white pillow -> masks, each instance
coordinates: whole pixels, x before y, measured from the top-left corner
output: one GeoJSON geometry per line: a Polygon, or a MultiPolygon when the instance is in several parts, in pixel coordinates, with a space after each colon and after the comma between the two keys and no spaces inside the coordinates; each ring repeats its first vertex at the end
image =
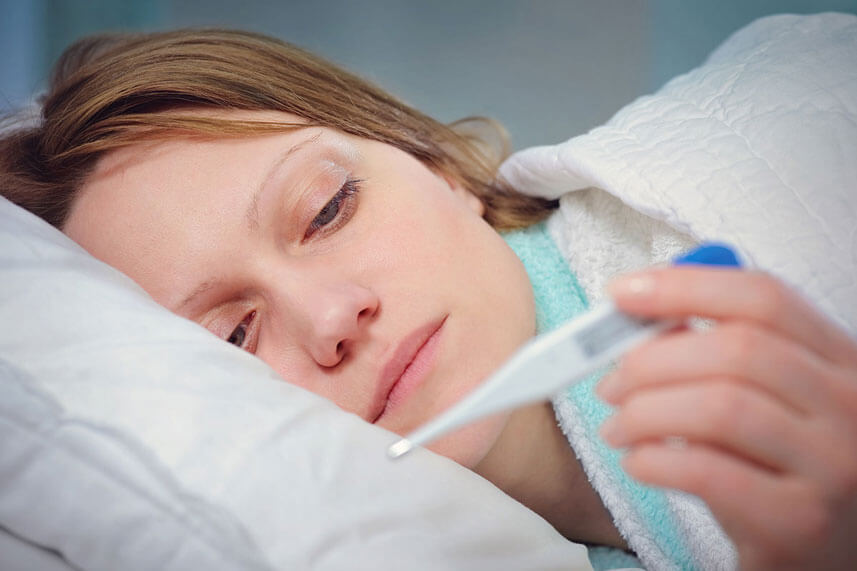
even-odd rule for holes
{"type": "Polygon", "coordinates": [[[398,463],[387,460],[384,450],[396,437],[283,380],[258,359],[215,338],[200,326],[166,312],[122,274],[95,260],[53,227],[0,198],[0,442],[0,526],[16,537],[59,552],[73,566],[80,569],[438,569],[589,569],[585,548],[562,539],[547,523],[479,477],[444,458],[422,451],[398,463]]]}

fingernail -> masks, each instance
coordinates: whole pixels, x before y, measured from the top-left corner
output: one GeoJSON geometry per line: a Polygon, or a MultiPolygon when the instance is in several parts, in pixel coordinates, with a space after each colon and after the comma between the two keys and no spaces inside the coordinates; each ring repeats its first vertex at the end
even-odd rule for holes
{"type": "Polygon", "coordinates": [[[596,392],[601,399],[611,404],[615,404],[618,400],[621,393],[621,382],[616,372],[612,372],[607,374],[600,380],[596,386],[596,392]]]}
{"type": "Polygon", "coordinates": [[[615,415],[604,422],[600,430],[601,437],[612,447],[616,448],[621,447],[625,444],[626,440],[625,435],[615,415]]]}
{"type": "Polygon", "coordinates": [[[649,273],[635,273],[621,276],[612,281],[608,287],[610,294],[615,297],[644,297],[652,293],[655,285],[654,279],[649,273]]]}

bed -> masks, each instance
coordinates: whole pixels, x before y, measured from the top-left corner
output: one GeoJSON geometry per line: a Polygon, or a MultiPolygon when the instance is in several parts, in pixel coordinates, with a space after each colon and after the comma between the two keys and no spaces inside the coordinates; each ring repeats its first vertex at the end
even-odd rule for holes
{"type": "MultiPolygon", "coordinates": [[[[257,359],[220,341],[199,326],[166,312],[125,276],[94,259],[58,231],[4,200],[0,200],[0,423],[0,557],[4,569],[572,569],[590,569],[586,547],[565,540],[543,520],[476,475],[435,454],[420,450],[403,462],[389,462],[384,452],[396,437],[283,380],[257,359]]],[[[778,16],[758,21],[729,39],[703,66],[624,108],[606,125],[561,144],[524,150],[509,158],[501,174],[526,191],[562,200],[548,226],[593,301],[599,298],[605,281],[618,272],[667,259],[686,243],[727,237],[751,265],[771,271],[800,289],[852,333],[857,332],[857,26],[857,16],[825,14],[808,17],[778,16]]],[[[688,524],[696,564],[704,569],[731,565],[706,552],[706,531],[688,524]]]]}

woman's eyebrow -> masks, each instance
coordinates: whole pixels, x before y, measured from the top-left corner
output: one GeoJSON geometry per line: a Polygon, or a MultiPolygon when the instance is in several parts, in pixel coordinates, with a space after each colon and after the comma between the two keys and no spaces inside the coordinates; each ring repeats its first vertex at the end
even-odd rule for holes
{"type": "Polygon", "coordinates": [[[252,197],[245,216],[249,227],[251,231],[259,229],[259,199],[274,177],[277,172],[288,159],[301,150],[318,141],[322,134],[320,131],[315,135],[304,140],[294,145],[285,151],[273,164],[258,187],[253,193],[252,197]]]}
{"type": "Polygon", "coordinates": [[[210,290],[214,289],[221,284],[220,280],[215,279],[213,280],[207,280],[203,282],[198,286],[187,296],[179,304],[173,311],[179,314],[181,310],[192,303],[197,298],[201,296],[210,290]]]}

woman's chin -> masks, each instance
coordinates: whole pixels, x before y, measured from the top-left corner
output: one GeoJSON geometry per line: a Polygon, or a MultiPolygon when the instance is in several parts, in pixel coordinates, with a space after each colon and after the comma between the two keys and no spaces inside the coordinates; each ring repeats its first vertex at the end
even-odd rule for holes
{"type": "Polygon", "coordinates": [[[505,426],[508,419],[508,413],[501,413],[486,418],[457,430],[439,439],[427,446],[429,450],[446,457],[469,469],[473,470],[489,453],[497,441],[505,426]]]}

